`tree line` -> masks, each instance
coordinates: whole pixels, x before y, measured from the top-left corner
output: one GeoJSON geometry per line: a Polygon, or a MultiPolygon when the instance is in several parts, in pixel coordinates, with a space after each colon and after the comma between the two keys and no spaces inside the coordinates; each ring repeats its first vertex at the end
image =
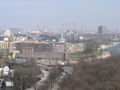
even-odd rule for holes
{"type": "Polygon", "coordinates": [[[64,79],[62,83],[60,83],[61,88],[59,89],[62,90],[120,90],[120,69],[119,71],[120,65],[120,56],[115,56],[108,58],[105,60],[101,60],[101,62],[85,63],[87,62],[81,61],[78,65],[74,66],[74,70],[72,76],[68,79],[64,79]]]}

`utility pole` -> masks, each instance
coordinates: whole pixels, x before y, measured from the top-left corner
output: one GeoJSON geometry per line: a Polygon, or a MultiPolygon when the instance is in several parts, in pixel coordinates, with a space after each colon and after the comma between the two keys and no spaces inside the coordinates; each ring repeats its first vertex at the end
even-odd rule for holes
{"type": "Polygon", "coordinates": [[[67,57],[67,52],[66,41],[64,44],[64,51],[63,58],[65,62],[67,60],[66,55],[67,57]]]}
{"type": "Polygon", "coordinates": [[[8,58],[10,50],[10,42],[8,38],[8,41],[5,42],[8,46],[5,47],[5,57],[8,58]]]}
{"type": "Polygon", "coordinates": [[[8,57],[10,53],[10,40],[8,40],[8,57]]]}

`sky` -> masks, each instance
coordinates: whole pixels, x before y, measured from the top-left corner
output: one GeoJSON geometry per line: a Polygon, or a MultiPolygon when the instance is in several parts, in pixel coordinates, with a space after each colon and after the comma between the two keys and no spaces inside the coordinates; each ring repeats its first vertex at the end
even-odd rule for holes
{"type": "Polygon", "coordinates": [[[0,28],[11,28],[9,27],[16,28],[28,28],[26,29],[35,28],[47,28],[54,29],[62,27],[78,29],[83,28],[91,30],[95,29],[100,25],[105,25],[110,28],[113,29],[120,29],[120,0],[0,0],[0,28]]]}

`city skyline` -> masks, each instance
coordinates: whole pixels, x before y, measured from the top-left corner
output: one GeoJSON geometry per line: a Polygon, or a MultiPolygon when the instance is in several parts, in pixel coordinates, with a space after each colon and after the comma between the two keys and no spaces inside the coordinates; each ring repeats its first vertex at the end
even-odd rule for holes
{"type": "Polygon", "coordinates": [[[45,28],[54,29],[59,28],[64,25],[65,26],[68,28],[79,29],[83,28],[86,29],[91,30],[98,29],[96,28],[100,25],[105,25],[111,29],[120,29],[120,20],[119,15],[120,15],[119,11],[120,5],[119,7],[120,1],[118,0],[76,0],[9,0],[1,0],[0,3],[0,14],[1,12],[0,19],[0,28],[11,28],[9,27],[18,28],[45,28]]]}

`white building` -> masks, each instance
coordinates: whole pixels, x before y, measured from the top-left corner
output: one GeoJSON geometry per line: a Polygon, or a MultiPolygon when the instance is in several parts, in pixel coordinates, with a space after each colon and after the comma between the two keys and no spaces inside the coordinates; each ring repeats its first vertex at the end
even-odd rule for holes
{"type": "Polygon", "coordinates": [[[7,37],[12,37],[12,33],[10,29],[6,29],[5,33],[3,34],[7,37]]]}

